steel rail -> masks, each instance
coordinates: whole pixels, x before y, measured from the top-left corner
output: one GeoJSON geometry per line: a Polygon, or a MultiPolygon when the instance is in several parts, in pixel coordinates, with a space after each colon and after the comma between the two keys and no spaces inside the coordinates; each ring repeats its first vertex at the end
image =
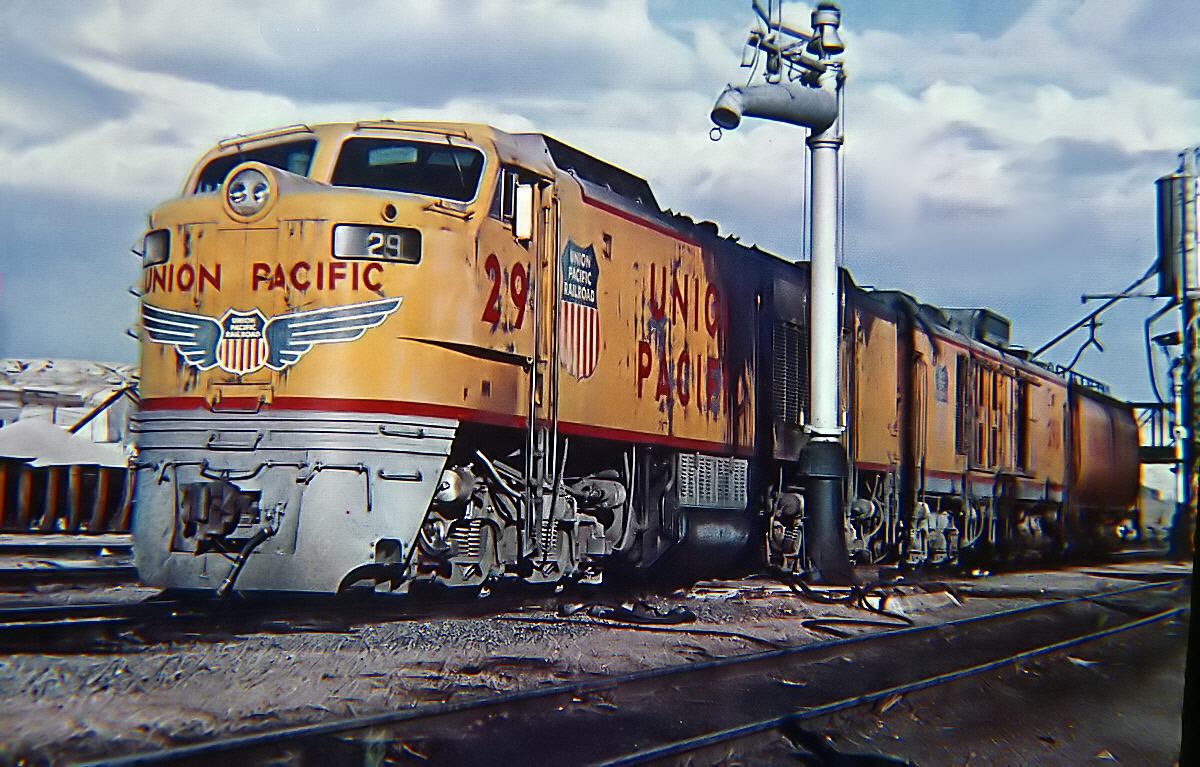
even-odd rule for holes
{"type": "Polygon", "coordinates": [[[33,533],[11,534],[0,534],[0,583],[7,585],[52,581],[113,581],[126,582],[136,578],[136,570],[131,562],[132,546],[129,535],[102,534],[95,536],[33,533]]]}
{"type": "Polygon", "coordinates": [[[97,761],[89,764],[116,767],[158,764],[209,757],[234,751],[281,745],[289,742],[435,719],[465,712],[495,710],[513,704],[558,696],[583,696],[638,682],[678,675],[688,675],[866,643],[972,625],[1084,602],[1099,603],[1106,599],[1179,585],[1187,580],[1182,576],[1171,580],[1091,593],[931,624],[910,626],[891,631],[875,632],[693,663],[655,668],[611,678],[573,682],[450,703],[442,703],[401,711],[391,711],[237,735],[97,761]]]}
{"type": "Polygon", "coordinates": [[[81,536],[64,536],[52,535],[40,536],[34,533],[27,534],[0,534],[0,555],[47,555],[77,553],[86,553],[93,556],[106,557],[129,556],[132,552],[132,544],[127,536],[96,536],[92,538],[81,536]]]}
{"type": "Polygon", "coordinates": [[[66,624],[77,620],[101,617],[119,619],[142,617],[155,617],[160,614],[169,614],[171,610],[195,607],[204,603],[170,600],[156,601],[121,602],[31,606],[25,607],[0,608],[0,633],[10,627],[35,624],[58,623],[66,624]]]}
{"type": "Polygon", "coordinates": [[[28,607],[0,608],[0,653],[38,653],[62,651],[64,647],[81,647],[80,642],[95,642],[108,636],[112,630],[127,630],[149,621],[199,619],[204,615],[187,602],[157,601],[47,605],[28,607]]]}
{"type": "Polygon", "coordinates": [[[134,565],[92,565],[86,566],[18,567],[0,567],[0,584],[8,585],[51,582],[117,582],[126,583],[136,580],[137,574],[134,565]]]}
{"type": "Polygon", "coordinates": [[[677,742],[661,747],[642,751],[622,758],[601,763],[605,767],[620,767],[647,763],[771,730],[790,722],[797,722],[820,718],[898,695],[909,694],[989,671],[996,670],[1021,661],[1067,649],[1093,641],[1158,623],[1189,612],[1191,608],[1184,606],[1165,610],[1109,628],[1050,644],[958,670],[928,677],[909,683],[892,686],[869,693],[853,696],[804,710],[758,721],[747,725],[677,742]]]}

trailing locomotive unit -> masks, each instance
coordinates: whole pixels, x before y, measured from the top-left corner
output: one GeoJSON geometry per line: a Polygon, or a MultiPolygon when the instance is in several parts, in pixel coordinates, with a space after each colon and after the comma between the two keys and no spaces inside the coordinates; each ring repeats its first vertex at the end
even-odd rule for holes
{"type": "MultiPolygon", "coordinates": [[[[509,576],[541,582],[599,578],[607,567],[641,572],[665,560],[713,567],[757,554],[797,571],[805,567],[804,497],[795,474],[807,409],[807,269],[717,236],[716,227],[660,210],[647,182],[540,134],[506,134],[481,125],[383,122],[291,127],[223,142],[198,163],[180,196],[154,209],[144,243],[141,410],[136,422],[139,456],[134,536],[139,573],[152,586],[206,589],[337,591],[359,583],[399,591],[420,580],[466,587],[509,576]]],[[[845,276],[841,401],[852,468],[845,519],[851,555],[858,561],[951,562],[967,551],[1058,550],[1098,535],[1129,510],[1137,485],[1136,430],[1129,407],[1006,352],[1003,321],[983,311],[940,312],[901,294],[863,292],[845,276]]]]}

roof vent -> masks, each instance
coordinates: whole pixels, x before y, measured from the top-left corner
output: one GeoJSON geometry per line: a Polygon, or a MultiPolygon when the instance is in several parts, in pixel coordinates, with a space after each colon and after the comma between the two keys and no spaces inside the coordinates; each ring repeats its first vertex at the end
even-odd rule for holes
{"type": "Polygon", "coordinates": [[[1008,349],[1010,340],[1011,328],[1010,320],[986,308],[943,308],[942,312],[953,330],[990,346],[1000,349],[1008,349]]]}
{"type": "Polygon", "coordinates": [[[552,138],[545,135],[545,144],[556,166],[564,170],[574,171],[579,178],[601,187],[605,187],[614,193],[636,204],[658,212],[660,209],[648,182],[641,178],[552,138]]]}

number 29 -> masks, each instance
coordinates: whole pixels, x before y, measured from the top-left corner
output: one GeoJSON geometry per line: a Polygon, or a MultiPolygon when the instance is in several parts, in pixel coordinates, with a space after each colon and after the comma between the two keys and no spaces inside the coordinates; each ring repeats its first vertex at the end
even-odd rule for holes
{"type": "Polygon", "coordinates": [[[403,250],[403,241],[400,233],[385,233],[377,231],[372,231],[368,234],[366,252],[370,256],[392,260],[400,260],[403,250]]]}
{"type": "MultiPolygon", "coordinates": [[[[495,327],[500,321],[502,315],[501,308],[501,295],[504,286],[503,273],[498,257],[494,254],[489,254],[484,265],[485,271],[492,282],[491,288],[482,315],[481,320],[495,327]]],[[[522,326],[527,304],[528,292],[528,276],[526,268],[522,263],[517,262],[512,265],[507,282],[509,295],[517,313],[512,327],[519,330],[522,326]]]]}

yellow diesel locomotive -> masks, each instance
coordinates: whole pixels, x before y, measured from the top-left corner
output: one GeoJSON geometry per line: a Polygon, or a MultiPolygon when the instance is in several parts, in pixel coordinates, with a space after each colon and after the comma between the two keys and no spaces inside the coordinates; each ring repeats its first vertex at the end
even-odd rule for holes
{"type": "MultiPolygon", "coordinates": [[[[293,127],[224,141],[199,161],[179,196],[152,211],[144,241],[141,316],[142,406],[134,424],[138,448],[134,536],[138,573],[150,585],[183,589],[337,592],[357,585],[400,591],[419,581],[473,587],[504,577],[546,583],[675,565],[696,571],[757,558],[803,572],[810,548],[796,460],[807,438],[807,268],[719,236],[716,227],[661,210],[646,181],[542,134],[511,134],[480,125],[378,121],[293,127]]],[[[847,554],[859,562],[946,563],[1031,549],[1052,553],[1095,541],[1128,512],[1138,487],[1137,431],[1131,410],[1084,381],[1065,378],[1007,349],[1006,321],[985,310],[939,310],[899,293],[860,290],[845,273],[840,396],[850,468],[845,516],[847,554]]]]}

